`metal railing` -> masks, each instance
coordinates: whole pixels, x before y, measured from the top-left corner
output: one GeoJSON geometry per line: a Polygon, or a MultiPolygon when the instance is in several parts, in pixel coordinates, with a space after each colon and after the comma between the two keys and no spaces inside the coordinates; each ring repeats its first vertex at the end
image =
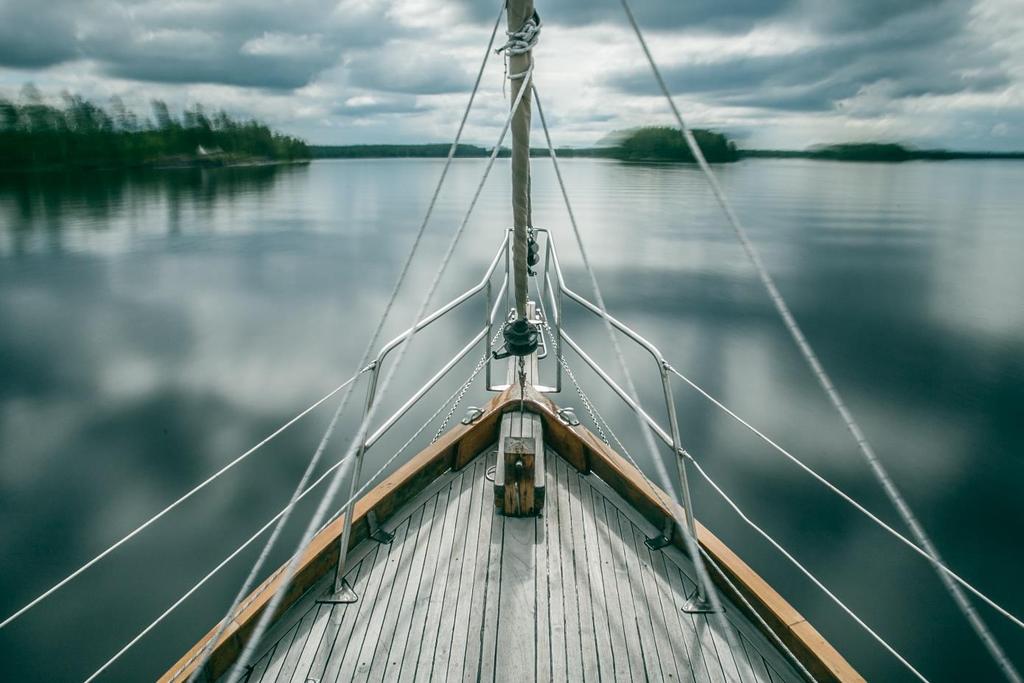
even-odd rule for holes
{"type": "MultiPolygon", "coordinates": [[[[674,454],[682,488],[684,520],[691,537],[696,539],[696,526],[672,389],[668,362],[658,348],[621,321],[609,314],[608,322],[650,355],[661,379],[669,425],[668,431],[661,426],[563,329],[563,302],[567,298],[598,317],[602,317],[601,308],[568,287],[551,234],[546,228],[535,228],[535,237],[544,236],[544,266],[537,275],[541,305],[547,297],[552,317],[545,321],[551,334],[556,357],[554,385],[534,384],[540,393],[559,393],[562,388],[563,349],[567,344],[626,405],[650,426],[656,436],[668,445],[674,454]]],[[[386,358],[403,340],[436,322],[482,292],[485,301],[483,327],[428,380],[359,445],[349,488],[349,500],[355,492],[367,451],[405,415],[481,341],[486,358],[485,371],[487,391],[505,391],[509,384],[493,384],[490,346],[499,309],[510,309],[508,298],[511,262],[511,229],[507,229],[494,257],[490,262],[479,283],[423,318],[415,327],[405,331],[384,345],[371,365],[364,415],[364,419],[377,397],[377,381],[386,358]],[[503,261],[505,266],[501,284],[495,293],[494,274],[503,261]]],[[[352,515],[346,513],[335,579],[336,595],[346,591],[343,578],[351,533],[352,515]]],[[[548,356],[549,350],[546,342],[539,353],[540,357],[548,356]]],[[[696,602],[702,601],[703,595],[699,591],[696,602]]]]}
{"type": "MultiPolygon", "coordinates": [[[[509,231],[505,235],[480,282],[464,292],[385,344],[370,365],[370,374],[365,402],[361,420],[365,420],[376,398],[377,383],[385,360],[405,339],[436,322],[479,294],[485,291],[485,325],[429,379],[375,430],[368,435],[359,446],[355,458],[354,469],[351,479],[348,498],[351,501],[359,484],[365,453],[381,438],[432,388],[443,378],[482,340],[485,352],[490,355],[491,331],[502,297],[508,289],[509,275],[509,231]],[[492,279],[503,254],[505,255],[505,271],[496,297],[492,297],[492,279]]],[[[335,594],[346,593],[343,576],[354,515],[349,511],[345,517],[335,578],[335,594]]]]}
{"type": "MultiPolygon", "coordinates": [[[[563,303],[566,298],[598,317],[603,315],[600,308],[567,286],[555,245],[547,228],[535,228],[534,235],[544,235],[544,266],[537,276],[540,303],[547,299],[551,309],[551,320],[544,320],[551,334],[556,358],[554,384],[534,384],[539,393],[558,393],[562,390],[563,350],[567,344],[626,405],[650,426],[656,436],[670,448],[675,457],[681,487],[685,523],[690,534],[696,539],[696,526],[669,372],[669,366],[659,349],[645,338],[611,315],[606,316],[611,325],[649,354],[657,367],[662,386],[669,426],[668,432],[641,406],[564,330],[563,303]]],[[[371,365],[363,416],[367,414],[376,399],[377,382],[384,362],[390,353],[411,335],[436,322],[481,293],[485,300],[484,326],[430,378],[375,430],[369,433],[357,450],[349,491],[350,500],[358,487],[365,453],[376,443],[454,367],[482,342],[486,356],[486,386],[488,391],[499,392],[508,389],[510,384],[492,384],[491,340],[499,309],[510,310],[508,300],[511,260],[510,228],[505,234],[483,277],[478,284],[459,295],[384,345],[371,365]],[[492,277],[503,261],[504,271],[496,294],[492,277]]],[[[335,577],[335,595],[351,593],[343,580],[353,516],[347,513],[340,541],[339,559],[335,577]]],[[[542,358],[549,354],[546,341],[537,355],[542,358]]],[[[703,604],[703,592],[699,585],[695,604],[703,604]]]]}
{"type": "MultiPolygon", "coordinates": [[[[697,539],[696,527],[684,453],[682,448],[677,417],[669,373],[669,365],[658,348],[644,337],[570,288],[566,283],[554,242],[546,229],[536,229],[537,233],[545,233],[545,255],[539,290],[541,300],[547,297],[553,310],[554,333],[557,337],[556,354],[556,391],[561,389],[563,361],[563,348],[567,343],[577,354],[623,401],[630,409],[634,411],[671,450],[676,462],[682,493],[685,523],[692,538],[697,539]],[[609,323],[650,355],[657,367],[661,381],[670,432],[666,432],[623,388],[564,331],[563,318],[563,295],[578,304],[585,310],[600,318],[606,317],[609,323]],[[552,268],[555,276],[555,284],[551,280],[552,268]]],[[[704,611],[704,597],[702,585],[699,581],[694,602],[695,611],[704,611]]]]}

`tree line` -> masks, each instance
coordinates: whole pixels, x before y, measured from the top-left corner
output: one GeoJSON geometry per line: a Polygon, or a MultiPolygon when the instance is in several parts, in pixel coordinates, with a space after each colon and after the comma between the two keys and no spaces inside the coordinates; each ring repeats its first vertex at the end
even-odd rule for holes
{"type": "Polygon", "coordinates": [[[29,85],[23,90],[19,102],[0,97],[0,168],[7,170],[26,170],[55,167],[76,167],[91,168],[159,165],[165,162],[186,164],[204,157],[208,162],[221,164],[247,160],[286,160],[309,159],[310,150],[304,141],[274,131],[260,121],[236,119],[222,111],[209,115],[201,104],[195,104],[176,116],[163,101],[152,101],[152,118],[140,116],[127,108],[119,98],[112,98],[110,106],[105,108],[83,97],[64,93],[61,107],[47,104],[37,89],[29,85]],[[201,145],[208,154],[198,154],[201,145]]]}
{"type": "MultiPolygon", "coordinates": [[[[615,134],[613,144],[586,148],[560,148],[556,150],[557,156],[574,157],[608,158],[626,161],[665,161],[694,162],[693,157],[678,129],[667,127],[642,127],[615,134]]],[[[317,158],[344,158],[445,157],[449,153],[450,144],[420,144],[340,145],[326,146],[311,146],[312,155],[317,158]]],[[[709,130],[695,129],[693,133],[702,152],[710,163],[737,161],[740,156],[735,144],[723,135],[709,130]]],[[[474,145],[459,144],[454,157],[489,157],[490,149],[474,145]]],[[[548,148],[531,148],[530,152],[532,157],[546,157],[549,153],[548,148]]],[[[504,147],[499,150],[498,157],[509,157],[510,150],[504,147]]]]}

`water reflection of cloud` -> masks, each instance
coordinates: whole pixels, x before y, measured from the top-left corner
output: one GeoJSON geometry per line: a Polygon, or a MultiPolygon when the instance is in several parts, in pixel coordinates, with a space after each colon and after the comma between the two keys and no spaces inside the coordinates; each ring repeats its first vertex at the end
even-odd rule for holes
{"type": "MultiPolygon", "coordinates": [[[[0,194],[0,212],[12,219],[0,234],[0,541],[11,553],[0,561],[0,610],[28,598],[41,572],[56,578],[342,381],[356,363],[437,180],[438,160],[321,162],[250,181],[192,178],[176,184],[127,181],[118,187],[29,187],[0,194]]],[[[1015,496],[1024,368],[1012,314],[996,325],[972,320],[1012,306],[1016,272],[998,264],[980,285],[965,274],[984,271],[995,251],[1017,254],[1020,236],[1007,228],[1005,204],[978,211],[969,225],[956,210],[973,192],[963,166],[868,166],[772,162],[734,165],[722,173],[793,308],[889,466],[954,562],[999,587],[1013,585],[1015,496]]],[[[610,308],[667,352],[670,361],[884,517],[894,517],[799,358],[692,168],[569,161],[565,172],[610,308]]],[[[724,487],[849,597],[921,657],[914,634],[949,615],[934,580],[812,481],[678,383],[676,393],[685,443],[724,487]],[[921,613],[910,616],[897,577],[920,579],[921,613]]],[[[140,623],[281,507],[315,446],[332,408],[327,404],[190,505],[67,593],[67,610],[80,623],[105,616],[91,595],[132,595],[109,609],[116,623],[140,623]]],[[[888,679],[891,664],[740,525],[704,486],[694,483],[698,514],[873,675],[888,679]]],[[[408,323],[477,181],[481,160],[457,160],[418,261],[384,336],[394,335],[408,323]]],[[[507,222],[507,165],[497,164],[434,306],[477,280],[507,222]]],[[[245,568],[241,566],[156,636],[118,675],[126,679],[176,655],[196,637],[195,623],[211,623],[245,568]]],[[[474,305],[419,340],[385,403],[392,410],[483,318],[474,305]]],[[[534,177],[537,223],[554,230],[573,287],[588,293],[549,166],[539,162],[534,177]]],[[[46,671],[40,634],[64,634],[69,625],[42,615],[11,638],[28,664],[46,671]]],[[[633,417],[584,370],[577,373],[626,444],[640,444],[633,417]]],[[[569,309],[568,328],[607,368],[615,365],[598,320],[569,309]]],[[[663,420],[657,370],[640,354],[629,350],[645,404],[663,420]]],[[[113,630],[76,644],[67,659],[80,663],[124,639],[113,630]]],[[[404,425],[418,425],[434,406],[423,406],[370,453],[371,466],[400,444],[404,425]]],[[[328,458],[341,456],[363,398],[360,386],[328,458]]],[[[446,395],[476,359],[471,358],[436,395],[446,395]]],[[[933,636],[943,646],[963,635],[954,627],[933,636]]],[[[584,411],[570,393],[560,400],[584,411]]]]}

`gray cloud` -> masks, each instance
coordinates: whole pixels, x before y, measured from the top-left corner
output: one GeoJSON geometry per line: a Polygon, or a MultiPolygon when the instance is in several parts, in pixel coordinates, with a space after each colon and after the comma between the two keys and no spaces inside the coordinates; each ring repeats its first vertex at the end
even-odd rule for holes
{"type": "Polygon", "coordinates": [[[360,52],[345,62],[348,83],[357,87],[388,92],[412,94],[443,94],[455,92],[466,92],[472,87],[473,77],[465,63],[448,61],[433,56],[429,59],[424,59],[419,46],[414,49],[397,45],[387,45],[382,48],[360,52]]]}
{"type": "MultiPolygon", "coordinates": [[[[212,0],[0,0],[0,85],[10,97],[26,81],[35,81],[46,94],[68,89],[98,99],[117,94],[141,112],[153,96],[180,107],[195,98],[242,116],[253,115],[314,141],[415,141],[443,136],[453,124],[452,94],[470,89],[481,49],[500,0],[212,0]],[[230,88],[190,88],[191,84],[221,84],[230,88]],[[125,80],[148,83],[143,89],[125,80]]],[[[988,146],[1020,148],[1024,133],[1007,108],[1020,106],[1023,63],[1011,53],[1023,38],[1013,24],[1014,0],[634,0],[634,11],[658,53],[683,47],[692,61],[661,65],[673,91],[697,103],[697,123],[755,136],[754,144],[771,144],[766,138],[790,135],[794,121],[817,124],[815,143],[858,130],[907,139],[967,132],[988,146]],[[772,35],[802,47],[786,53],[763,54],[772,35]],[[938,103],[931,96],[972,95],[938,103]],[[728,48],[728,57],[716,52],[716,44],[728,48]]],[[[552,28],[543,51],[543,83],[552,84],[548,116],[572,144],[590,144],[614,129],[657,120],[649,96],[657,93],[647,69],[638,67],[636,45],[617,0],[538,0],[543,18],[552,28]]],[[[486,143],[508,103],[470,119],[471,134],[486,143]]],[[[492,59],[477,106],[486,108],[500,90],[501,59],[492,59]]]]}
{"type": "MultiPolygon", "coordinates": [[[[842,33],[872,30],[900,18],[920,12],[933,11],[947,5],[970,6],[969,0],[806,0],[693,0],[685,2],[678,0],[644,0],[632,2],[630,6],[639,22],[645,29],[653,31],[691,29],[721,33],[741,33],[767,21],[779,21],[791,24],[801,24],[829,33],[842,33]]],[[[562,0],[557,2],[540,2],[540,13],[545,22],[573,26],[601,23],[625,25],[626,17],[618,0],[562,0]]],[[[488,0],[461,0],[471,16],[480,22],[493,20],[496,4],[488,0]]]]}
{"type": "MultiPolygon", "coordinates": [[[[672,91],[699,95],[722,104],[794,111],[818,111],[832,109],[871,88],[891,101],[911,97],[1000,90],[1011,82],[1001,66],[1003,56],[966,32],[970,6],[962,1],[937,3],[914,0],[902,3],[881,3],[887,11],[848,10],[834,14],[823,13],[824,4],[817,9],[820,16],[806,18],[821,26],[833,26],[837,32],[826,36],[822,45],[780,55],[750,56],[666,68],[662,71],[672,91]]],[[[633,94],[656,94],[654,85],[648,74],[632,72],[620,74],[612,80],[616,89],[633,94]]]]}
{"type": "Polygon", "coordinates": [[[105,73],[116,77],[167,83],[210,83],[291,90],[306,84],[331,65],[348,49],[379,43],[401,32],[401,28],[386,18],[386,3],[370,3],[339,16],[334,0],[222,0],[206,3],[170,3],[151,0],[48,0],[41,9],[38,3],[3,2],[0,9],[0,65],[18,68],[43,67],[80,59],[94,60],[105,73]]]}
{"type": "Polygon", "coordinates": [[[416,103],[416,98],[411,96],[389,95],[385,96],[371,96],[350,98],[344,102],[333,107],[332,112],[338,116],[347,117],[371,117],[385,115],[393,115],[410,114],[422,110],[416,103]]]}
{"type": "Polygon", "coordinates": [[[48,66],[72,59],[77,55],[74,42],[74,24],[61,3],[55,2],[51,4],[0,2],[0,64],[17,68],[35,68],[48,66]]]}
{"type": "MultiPolygon", "coordinates": [[[[639,22],[647,26],[663,29],[698,28],[723,32],[734,32],[748,30],[758,23],[792,10],[799,4],[796,0],[691,0],[684,2],[680,0],[646,0],[630,4],[639,22]]],[[[626,19],[618,0],[561,0],[556,2],[539,2],[539,11],[544,22],[574,26],[598,23],[622,24],[626,19]]],[[[492,21],[498,4],[487,0],[462,0],[472,16],[479,21],[492,21]]]]}

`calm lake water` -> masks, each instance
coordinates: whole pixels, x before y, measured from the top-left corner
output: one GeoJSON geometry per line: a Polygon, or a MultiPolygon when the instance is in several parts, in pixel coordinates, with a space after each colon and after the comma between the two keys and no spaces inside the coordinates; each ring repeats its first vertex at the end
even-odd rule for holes
{"type": "MultiPolygon", "coordinates": [[[[168,173],[134,178],[100,174],[0,180],[0,614],[5,617],[345,379],[356,365],[418,225],[441,167],[441,160],[318,161],[309,166],[168,173]]],[[[717,169],[795,315],[897,482],[952,566],[1014,613],[1024,614],[1020,577],[1024,559],[1024,164],[1007,162],[872,164],[755,160],[717,169]]],[[[664,350],[671,363],[888,521],[902,527],[793,345],[695,168],[568,159],[563,168],[610,310],[664,350]]],[[[680,382],[675,387],[684,443],[737,502],[932,680],[998,680],[998,672],[926,564],[680,382]]],[[[327,404],[0,634],[0,680],[74,681],[86,677],[284,505],[333,411],[327,404]]],[[[870,680],[910,680],[901,666],[693,477],[696,514],[798,608],[870,680]]],[[[106,680],[143,681],[161,673],[220,617],[257,553],[253,545],[112,667],[106,680]]],[[[407,326],[483,169],[481,160],[459,160],[387,332],[407,326]]],[[[509,218],[507,160],[493,172],[435,304],[478,281],[509,218]]],[[[419,336],[387,397],[393,408],[471,336],[483,314],[479,303],[419,336]]],[[[541,158],[534,170],[535,221],[552,230],[575,289],[589,292],[549,164],[541,158]]],[[[621,438],[653,474],[632,417],[573,355],[566,356],[621,438]]],[[[598,320],[570,311],[566,325],[609,369],[615,366],[598,320]]],[[[1020,668],[1024,668],[1024,633],[982,605],[978,608],[1020,668]]],[[[629,352],[644,401],[663,420],[657,374],[641,355],[629,352]]],[[[378,464],[433,411],[433,404],[417,408],[369,455],[378,464]]],[[[346,448],[361,399],[354,402],[328,453],[335,460],[346,448]]],[[[432,396],[440,400],[468,375],[478,355],[475,351],[432,396]]],[[[280,563],[298,538],[297,522],[271,562],[280,563]]],[[[478,383],[463,406],[487,400],[478,383]]],[[[560,401],[582,408],[570,386],[560,401]]]]}

